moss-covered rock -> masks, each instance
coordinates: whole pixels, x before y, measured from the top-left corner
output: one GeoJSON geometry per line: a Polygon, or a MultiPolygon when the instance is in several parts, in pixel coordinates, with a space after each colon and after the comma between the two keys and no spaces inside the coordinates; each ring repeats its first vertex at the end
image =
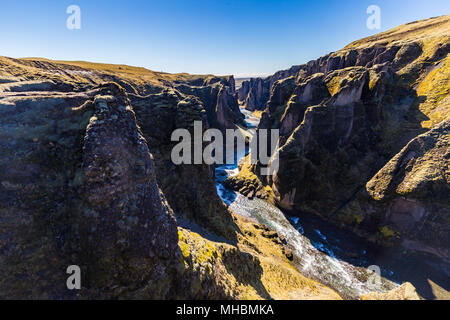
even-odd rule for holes
{"type": "MultiPolygon", "coordinates": [[[[278,205],[289,210],[313,213],[377,242],[391,245],[400,241],[413,241],[415,245],[408,242],[408,247],[421,247],[416,241],[426,244],[426,251],[446,256],[441,249],[449,243],[448,214],[449,182],[446,178],[448,135],[443,127],[448,119],[449,58],[448,35],[441,33],[450,23],[448,15],[401,26],[385,33],[355,42],[343,49],[298,67],[292,77],[274,82],[259,129],[280,129],[279,170],[271,177],[257,177],[246,181],[261,181],[262,186],[269,185],[274,193],[274,198],[278,205]]],[[[243,184],[245,174],[232,178],[243,184]]],[[[255,166],[249,169],[257,176],[259,172],[255,166]]]]}

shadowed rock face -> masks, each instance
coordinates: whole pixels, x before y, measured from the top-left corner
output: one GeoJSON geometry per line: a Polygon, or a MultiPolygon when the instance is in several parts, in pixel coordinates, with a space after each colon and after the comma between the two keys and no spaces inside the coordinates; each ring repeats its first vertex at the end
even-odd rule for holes
{"type": "Polygon", "coordinates": [[[19,95],[9,94],[1,98],[1,151],[0,193],[2,200],[0,206],[0,232],[1,236],[0,255],[0,267],[2,276],[0,280],[1,294],[3,298],[57,298],[64,295],[65,281],[65,270],[71,263],[72,244],[66,240],[71,232],[69,225],[72,221],[82,221],[81,216],[75,209],[75,204],[81,203],[81,195],[79,189],[83,184],[83,175],[81,170],[83,139],[85,130],[93,111],[88,109],[76,111],[71,108],[81,106],[93,93],[66,94],[62,93],[28,93],[19,95]]]}
{"type": "MultiPolygon", "coordinates": [[[[179,127],[192,131],[193,121],[202,121],[204,131],[211,126],[222,129],[233,128],[243,120],[234,93],[234,77],[214,77],[176,76],[179,80],[154,84],[152,78],[144,85],[131,78],[116,77],[126,88],[113,84],[94,85],[100,78],[114,76],[103,74],[103,69],[89,70],[60,63],[27,61],[1,58],[0,130],[3,140],[0,146],[1,158],[0,191],[3,202],[0,206],[0,272],[8,275],[0,280],[0,295],[4,298],[230,298],[236,294],[227,287],[238,285],[224,267],[222,260],[208,261],[201,255],[195,263],[191,261],[203,248],[186,243],[180,253],[178,226],[172,208],[183,221],[182,225],[193,224],[196,230],[227,241],[236,242],[236,227],[231,215],[216,193],[213,167],[205,165],[174,165],[169,157],[172,149],[171,133],[179,127]],[[67,266],[80,265],[82,274],[82,290],[74,292],[66,289],[67,266]],[[142,90],[150,95],[144,97],[132,93],[142,90]],[[39,74],[39,80],[24,81],[24,76],[32,79],[39,74]],[[187,88],[184,93],[173,87],[187,88]],[[213,264],[215,274],[209,274],[213,264]],[[80,75],[74,79],[66,75],[80,75]],[[159,186],[167,193],[167,200],[159,186]]],[[[251,275],[256,285],[260,280],[261,274],[256,272],[251,275]]],[[[227,255],[236,248],[230,245],[221,251],[227,255]]],[[[236,250],[234,255],[238,264],[242,254],[236,250]]],[[[209,246],[213,246],[209,240],[203,239],[209,246]]],[[[254,269],[250,259],[249,269],[254,269]]]]}
{"type": "Polygon", "coordinates": [[[238,100],[243,104],[244,108],[251,111],[260,110],[264,110],[271,93],[271,89],[276,81],[287,78],[292,76],[296,76],[299,70],[300,66],[295,66],[287,70],[279,71],[272,76],[263,79],[261,78],[252,78],[249,80],[243,81],[242,84],[237,93],[238,100]]]}
{"type": "MultiPolygon", "coordinates": [[[[192,130],[192,121],[202,121],[203,129],[213,127],[224,130],[244,123],[235,96],[234,77],[171,75],[134,67],[0,58],[0,298],[133,298],[137,299],[178,298],[290,297],[294,291],[297,297],[311,297],[320,285],[303,277],[291,266],[287,249],[272,241],[272,233],[239,217],[232,217],[215,192],[213,167],[204,165],[174,166],[170,160],[171,134],[177,127],[192,130]],[[82,291],[73,292],[66,289],[67,266],[76,264],[82,268],[82,291]],[[103,81],[117,81],[120,85],[103,81]]],[[[318,214],[384,245],[399,239],[406,248],[424,251],[448,258],[448,252],[441,249],[448,244],[448,109],[448,36],[427,35],[427,27],[447,28],[445,17],[429,21],[427,26],[412,24],[412,37],[396,32],[353,44],[340,51],[304,65],[281,71],[266,79],[257,79],[244,83],[237,95],[251,109],[265,109],[260,127],[281,129],[280,168],[277,174],[265,180],[246,170],[259,192],[247,190],[248,194],[274,199],[281,207],[318,214]],[[414,28],[424,31],[417,38],[414,28]]],[[[340,297],[321,286],[326,297],[340,297]]],[[[235,185],[241,185],[237,176],[235,185]]]]}
{"type": "MultiPolygon", "coordinates": [[[[176,251],[178,239],[176,223],[172,213],[157,185],[153,163],[147,144],[140,131],[124,90],[112,83],[82,94],[67,93],[12,95],[2,98],[2,153],[1,190],[2,200],[0,226],[2,234],[0,266],[3,276],[0,285],[3,298],[59,298],[72,296],[65,286],[65,269],[73,263],[82,267],[84,287],[79,296],[114,297],[127,290],[136,290],[139,283],[137,278],[159,280],[164,278],[176,251]]],[[[164,296],[164,291],[154,293],[153,297],[164,296]]]]}
{"type": "Polygon", "coordinates": [[[147,96],[127,95],[124,89],[116,84],[109,83],[84,92],[28,91],[3,93],[0,98],[1,171],[0,176],[0,273],[0,297],[11,299],[162,299],[187,298],[194,299],[271,298],[265,286],[277,289],[275,297],[290,297],[293,291],[300,297],[319,296],[323,298],[341,299],[334,291],[303,276],[291,266],[284,253],[284,247],[265,239],[252,224],[232,216],[216,194],[213,167],[202,165],[173,166],[168,159],[173,144],[169,139],[174,128],[192,129],[193,120],[202,121],[206,131],[208,123],[201,100],[169,88],[160,93],[147,96]],[[68,265],[81,266],[81,291],[69,291],[66,286],[68,265]],[[201,235],[178,226],[171,205],[184,225],[193,226],[201,235]],[[261,253],[247,238],[254,242],[262,242],[267,253],[261,253]],[[235,225],[238,220],[241,228],[254,230],[239,233],[235,225]],[[169,195],[167,202],[159,186],[169,195]],[[224,236],[222,242],[210,241],[224,236]],[[278,283],[286,277],[291,280],[278,283]]]}
{"type": "Polygon", "coordinates": [[[276,87],[276,82],[290,77],[299,78],[299,80],[307,78],[316,74],[329,74],[330,72],[356,66],[369,68],[375,65],[393,61],[396,66],[402,66],[421,54],[421,47],[415,43],[402,46],[395,46],[387,48],[383,46],[376,47],[368,49],[352,50],[342,50],[338,52],[327,55],[316,60],[311,61],[306,64],[293,67],[287,70],[280,71],[269,77],[264,79],[258,78],[253,78],[242,83],[242,87],[238,91],[239,100],[244,101],[244,107],[252,111],[257,110],[265,110],[267,103],[276,93],[272,92],[276,87]]]}
{"type": "MultiPolygon", "coordinates": [[[[171,141],[171,133],[178,128],[186,128],[192,132],[193,121],[202,121],[204,131],[210,127],[207,115],[210,106],[215,125],[224,129],[236,125],[226,115],[230,105],[239,111],[232,116],[240,116],[239,109],[233,95],[233,79],[210,79],[206,87],[191,87],[194,93],[207,92],[205,101],[212,104],[206,106],[194,95],[186,95],[169,87],[144,97],[126,93],[125,89],[113,83],[100,85],[88,91],[72,92],[65,82],[49,81],[27,82],[12,78],[2,84],[0,131],[2,135],[0,189],[3,202],[0,207],[0,273],[9,275],[0,279],[0,290],[3,298],[153,298],[229,298],[233,296],[224,283],[226,271],[219,259],[216,274],[204,274],[211,262],[198,270],[198,264],[190,265],[190,256],[183,257],[180,252],[177,223],[172,208],[178,216],[217,238],[222,235],[229,241],[236,242],[236,227],[229,212],[216,193],[213,167],[206,165],[189,165],[175,166],[170,159],[171,151],[175,143],[171,141]],[[75,264],[82,268],[82,290],[75,292],[66,289],[67,267],[75,264]],[[159,186],[167,193],[167,200],[159,186]],[[208,289],[200,290],[194,289],[203,286],[208,289]]],[[[202,248],[188,248],[193,254],[202,248]]],[[[241,255],[238,251],[235,255],[238,262],[241,255]]],[[[224,250],[225,255],[234,247],[224,250]]]]}
{"type": "Polygon", "coordinates": [[[410,142],[381,169],[367,184],[366,188],[369,198],[376,201],[369,202],[369,210],[372,216],[377,216],[381,218],[385,227],[393,230],[399,234],[394,235],[402,238],[405,246],[409,248],[436,254],[450,261],[450,252],[448,252],[448,243],[450,243],[450,227],[447,222],[450,216],[450,164],[449,160],[450,150],[449,143],[450,119],[444,121],[433,129],[417,137],[410,142]],[[426,243],[425,247],[422,243],[426,243]]]}
{"type": "Polygon", "coordinates": [[[205,132],[210,126],[202,103],[199,99],[192,96],[182,97],[173,90],[168,89],[160,94],[150,95],[146,97],[130,96],[132,103],[138,117],[138,122],[148,142],[155,160],[158,182],[167,198],[170,205],[177,215],[201,225],[219,235],[233,238],[234,229],[231,217],[215,191],[214,176],[214,167],[206,164],[176,165],[171,161],[171,153],[173,148],[178,142],[171,141],[171,136],[174,130],[182,128],[188,129],[192,137],[194,136],[193,127],[194,120],[202,122],[202,128],[205,132]]]}
{"type": "Polygon", "coordinates": [[[16,59],[4,57],[0,57],[0,93],[5,92],[49,91],[78,92],[86,91],[106,82],[115,82],[125,89],[127,93],[142,96],[160,93],[168,88],[175,88],[181,93],[188,95],[193,95],[201,99],[207,113],[209,126],[223,130],[235,128],[236,124],[244,126],[244,117],[241,113],[235,95],[235,80],[233,76],[194,75],[184,74],[172,74],[156,72],[142,68],[123,65],[112,65],[83,62],[76,62],[54,61],[43,59],[16,59]]]}
{"type": "MultiPolygon", "coordinates": [[[[139,277],[145,279],[162,280],[167,277],[166,270],[171,264],[165,265],[161,262],[173,259],[178,243],[177,227],[173,214],[157,184],[153,161],[146,141],[137,125],[135,115],[123,89],[112,85],[111,90],[94,97],[94,113],[86,130],[86,135],[84,139],[83,154],[84,195],[89,209],[86,213],[88,217],[84,223],[90,232],[88,236],[91,242],[85,252],[91,252],[94,263],[96,276],[91,280],[107,286],[123,281],[134,284],[132,270],[139,273],[139,277]]],[[[127,290],[124,286],[121,290],[127,290]]]]}
{"type": "MultiPolygon", "coordinates": [[[[341,50],[292,69],[296,72],[290,78],[288,71],[281,74],[288,76],[272,84],[259,129],[280,128],[279,171],[272,177],[259,177],[263,185],[272,187],[275,202],[286,209],[296,212],[316,214],[365,236],[378,243],[389,244],[399,241],[411,248],[416,247],[445,256],[441,249],[448,247],[449,181],[445,177],[449,160],[438,153],[447,154],[449,135],[442,133],[450,116],[449,93],[449,35],[443,31],[449,29],[449,17],[445,16],[405,25],[376,36],[358,41],[341,50]],[[418,136],[430,130],[429,136],[418,136]],[[401,151],[406,144],[409,151],[401,151]]],[[[243,84],[239,99],[243,97],[250,86],[243,84]]],[[[246,179],[244,175],[233,180],[246,179]]]]}

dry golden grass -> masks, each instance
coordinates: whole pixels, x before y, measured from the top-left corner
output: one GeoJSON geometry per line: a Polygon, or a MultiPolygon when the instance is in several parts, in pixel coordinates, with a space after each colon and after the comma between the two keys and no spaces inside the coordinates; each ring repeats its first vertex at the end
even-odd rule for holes
{"type": "Polygon", "coordinates": [[[16,59],[5,57],[0,57],[0,78],[11,79],[18,81],[27,80],[49,80],[71,84],[77,87],[81,85],[94,85],[110,81],[114,81],[130,89],[135,93],[148,94],[148,90],[150,86],[166,86],[168,82],[178,82],[191,83],[195,81],[201,84],[206,80],[215,76],[211,75],[193,75],[185,73],[172,74],[163,72],[157,72],[141,67],[136,67],[127,65],[95,63],[83,61],[59,61],[42,58],[28,58],[16,59]]]}
{"type": "Polygon", "coordinates": [[[365,294],[361,296],[361,300],[421,300],[421,297],[417,294],[416,290],[412,284],[408,282],[406,282],[399,287],[390,291],[386,293],[371,293],[365,294]]]}
{"type": "Polygon", "coordinates": [[[413,41],[422,40],[427,38],[446,37],[450,34],[450,15],[444,15],[444,16],[417,21],[402,25],[376,35],[358,40],[346,46],[344,49],[355,49],[369,47],[378,44],[391,44],[397,41],[413,41]]]}
{"type": "Polygon", "coordinates": [[[431,128],[441,121],[450,117],[450,99],[448,98],[450,94],[450,58],[448,55],[446,59],[436,65],[431,67],[430,69],[419,82],[416,87],[417,95],[420,97],[427,97],[419,106],[419,110],[430,119],[422,122],[422,127],[427,128],[431,128]]]}
{"type": "Polygon", "coordinates": [[[237,299],[257,300],[266,298],[268,293],[272,299],[295,300],[305,300],[309,299],[324,300],[341,300],[340,296],[333,290],[317,282],[302,275],[285,256],[282,245],[275,242],[271,239],[263,236],[263,229],[256,227],[252,220],[233,214],[236,223],[239,229],[237,247],[224,243],[210,241],[189,230],[180,228],[179,235],[179,246],[182,253],[182,258],[186,268],[191,268],[202,274],[201,278],[206,278],[214,273],[214,278],[220,282],[220,286],[225,289],[237,299]],[[237,256],[249,254],[256,258],[260,267],[253,269],[251,264],[243,265],[243,260],[237,256]],[[245,272],[245,282],[229,270],[245,270],[251,268],[245,272]],[[223,257],[227,254],[236,257],[225,262],[223,257]]]}
{"type": "Polygon", "coordinates": [[[159,82],[160,80],[171,81],[192,81],[198,79],[198,78],[205,79],[214,75],[193,75],[186,73],[178,73],[174,74],[163,72],[156,72],[145,68],[119,64],[96,63],[84,61],[74,61],[52,60],[41,58],[23,58],[19,60],[30,61],[44,61],[55,64],[70,66],[75,66],[87,70],[111,74],[132,80],[138,80],[150,82],[159,82]]]}

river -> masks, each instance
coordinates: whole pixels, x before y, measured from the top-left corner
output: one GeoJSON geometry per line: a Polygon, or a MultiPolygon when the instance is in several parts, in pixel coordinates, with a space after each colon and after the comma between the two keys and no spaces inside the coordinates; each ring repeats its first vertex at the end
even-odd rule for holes
{"type": "MultiPolygon", "coordinates": [[[[322,283],[336,290],[345,298],[352,299],[358,299],[361,294],[372,292],[385,292],[396,287],[402,282],[409,281],[417,288],[419,294],[428,299],[436,298],[428,280],[432,279],[441,285],[448,286],[450,271],[447,264],[441,262],[428,255],[418,254],[406,254],[397,248],[390,249],[375,247],[370,243],[315,216],[302,214],[297,212],[293,215],[257,198],[251,200],[237,192],[225,188],[222,183],[227,177],[239,174],[238,162],[249,152],[248,148],[243,154],[235,155],[235,160],[233,164],[216,166],[216,186],[218,194],[230,209],[237,214],[253,219],[268,226],[285,237],[294,255],[293,263],[301,273],[322,283]]],[[[256,128],[260,120],[244,109],[240,109],[246,119],[247,129],[256,128]]]]}

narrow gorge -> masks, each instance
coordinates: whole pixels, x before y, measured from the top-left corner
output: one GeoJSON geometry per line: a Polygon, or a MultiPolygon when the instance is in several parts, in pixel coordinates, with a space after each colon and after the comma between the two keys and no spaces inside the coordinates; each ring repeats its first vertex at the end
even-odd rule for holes
{"type": "Polygon", "coordinates": [[[450,58],[450,15],[405,24],[375,36],[353,42],[339,51],[263,78],[237,79],[232,76],[169,74],[132,66],[29,58],[0,57],[0,299],[301,299],[449,299],[450,281],[450,58]],[[194,122],[202,123],[202,135],[207,129],[238,130],[248,142],[244,153],[234,152],[234,164],[174,164],[170,156],[177,142],[172,139],[172,132],[182,128],[195,135],[194,122]],[[280,137],[271,159],[279,158],[279,167],[273,175],[260,175],[261,163],[251,163],[250,140],[260,130],[278,130],[280,137]],[[83,287],[72,292],[66,289],[66,268],[71,265],[81,266],[83,287]]]}

